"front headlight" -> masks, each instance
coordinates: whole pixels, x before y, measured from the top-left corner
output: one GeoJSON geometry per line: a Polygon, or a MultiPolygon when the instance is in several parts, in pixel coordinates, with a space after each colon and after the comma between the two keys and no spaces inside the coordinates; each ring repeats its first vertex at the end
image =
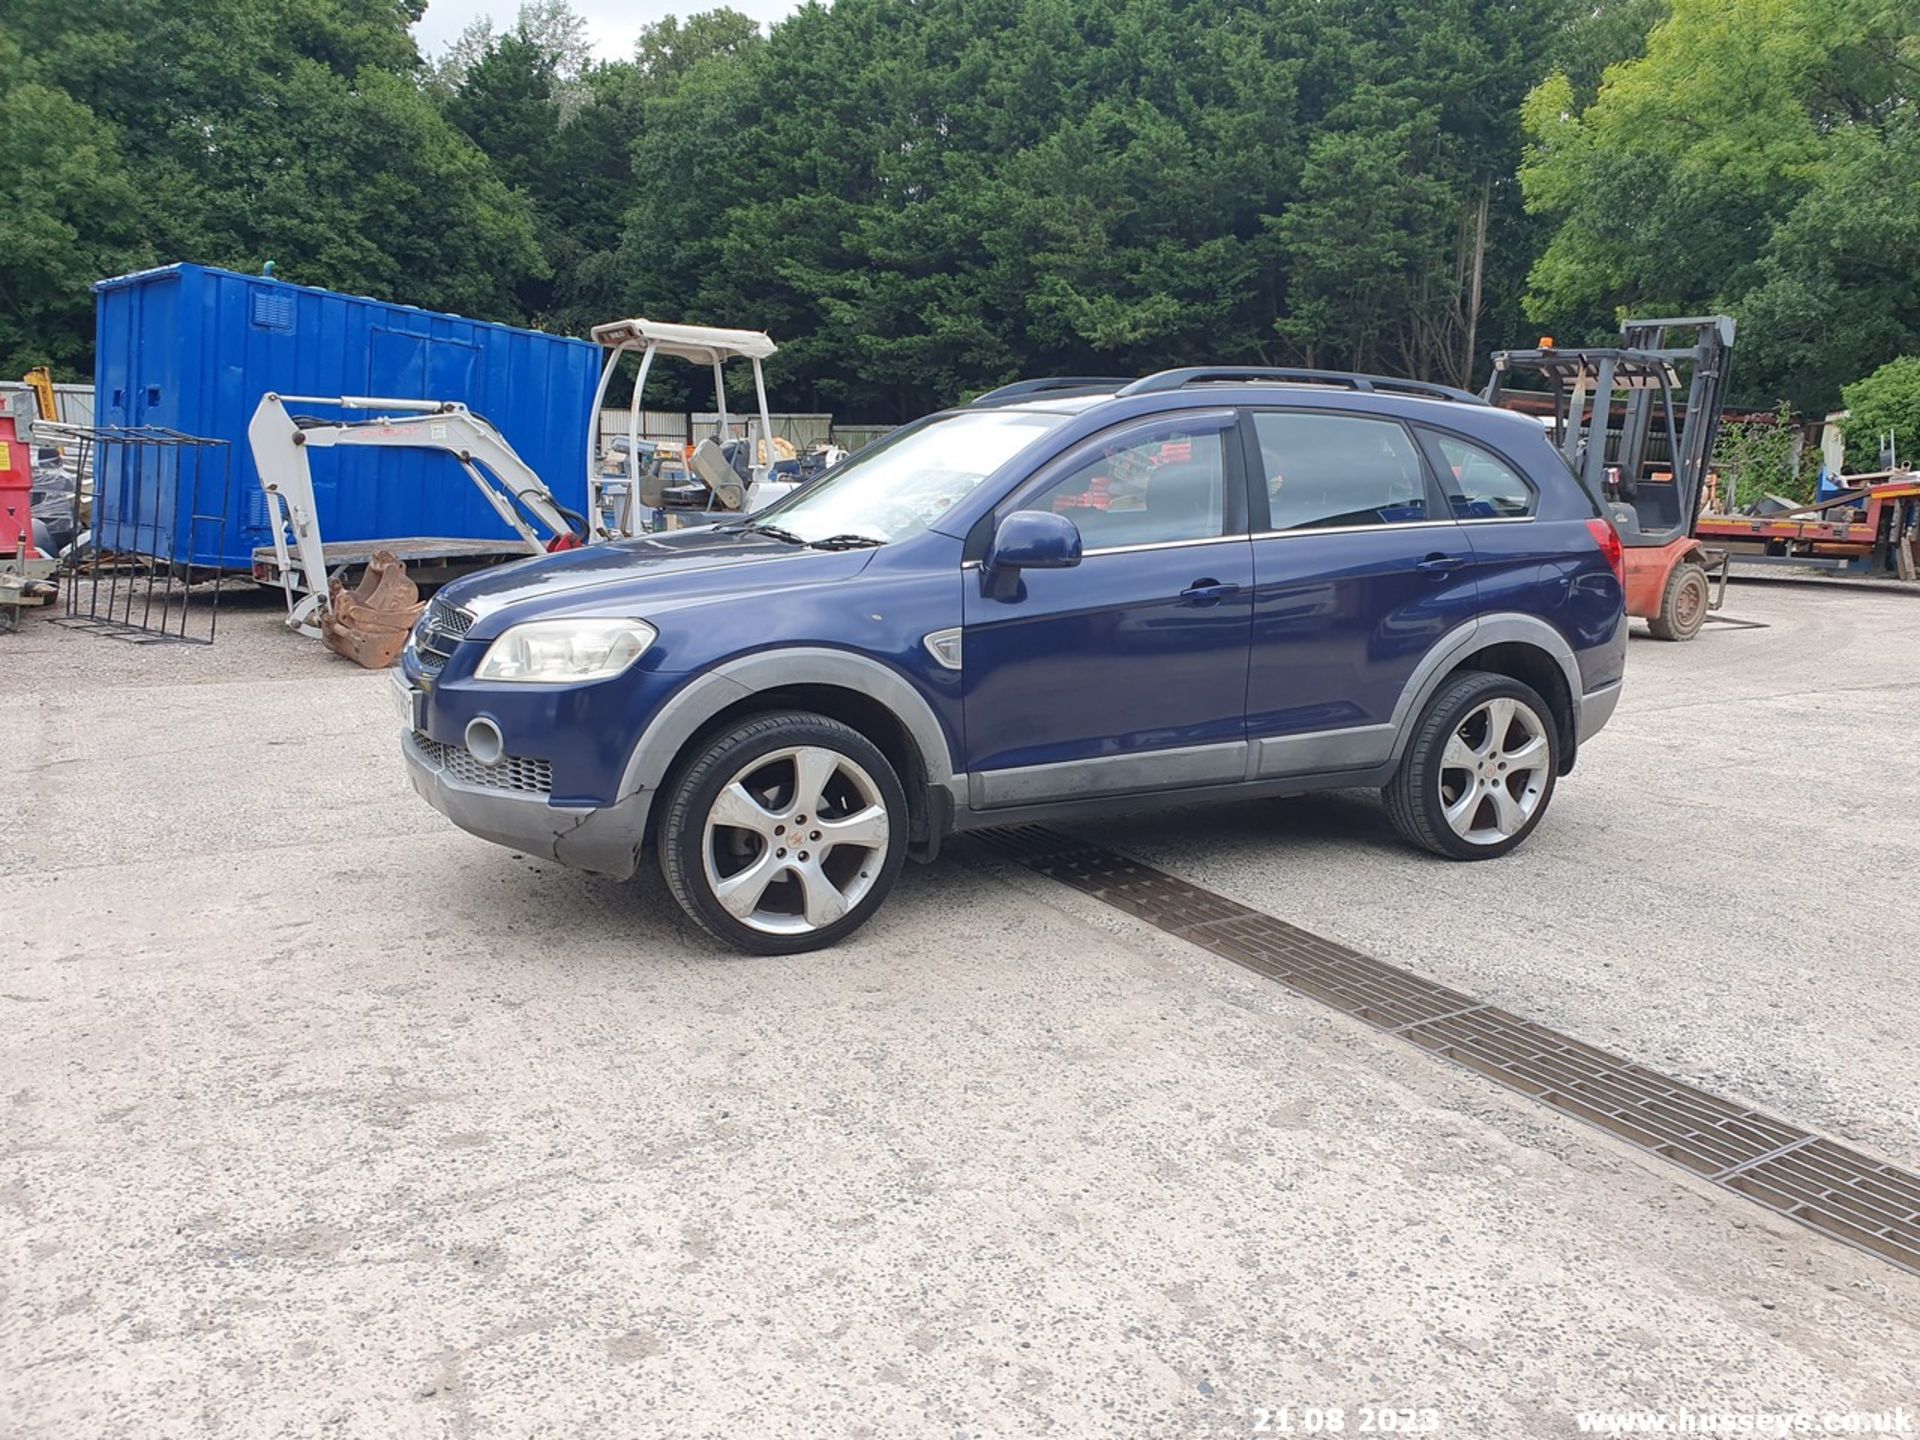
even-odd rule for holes
{"type": "Polygon", "coordinates": [[[475,679],[525,683],[572,683],[604,679],[620,674],[645,653],[657,636],[656,629],[642,621],[627,619],[565,619],[529,622],[511,627],[491,643],[475,673],[475,679]]]}

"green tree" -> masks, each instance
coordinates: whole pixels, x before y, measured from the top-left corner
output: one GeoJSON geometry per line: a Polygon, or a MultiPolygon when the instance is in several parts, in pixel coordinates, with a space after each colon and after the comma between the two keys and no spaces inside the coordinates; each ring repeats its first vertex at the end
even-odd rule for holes
{"type": "Polygon", "coordinates": [[[139,221],[140,194],[126,166],[113,130],[65,92],[35,83],[7,83],[20,73],[18,50],[0,34],[0,374],[16,376],[32,365],[50,364],[64,376],[80,374],[89,366],[92,340],[90,280],[152,262],[139,221]]]}
{"type": "Polygon", "coordinates": [[[741,57],[763,39],[757,22],[726,9],[657,22],[642,31],[633,61],[594,64],[585,45],[584,24],[564,0],[529,0],[510,29],[496,35],[489,20],[474,23],[433,67],[429,88],[447,119],[488,157],[496,174],[530,204],[545,266],[522,277],[516,291],[518,306],[532,321],[557,332],[581,334],[645,298],[623,273],[619,250],[634,189],[634,146],[646,123],[644,109],[704,59],[723,64],[741,57]]]}
{"type": "Polygon", "coordinates": [[[1891,431],[1898,460],[1909,467],[1920,461],[1920,356],[1906,356],[1885,364],[1865,378],[1844,388],[1843,396],[1849,413],[1845,425],[1848,464],[1855,472],[1879,469],[1882,439],[1891,431]]]}
{"type": "MultiPolygon", "coordinates": [[[[1535,164],[1569,207],[1592,198],[1552,151],[1605,150],[1594,136],[1622,78],[1666,53],[1643,35],[1668,0],[1258,0],[1228,8],[1134,0],[845,0],[807,4],[769,31],[729,9],[663,20],[645,30],[630,61],[594,65],[568,0],[530,0],[505,32],[479,24],[427,66],[407,34],[418,0],[109,0],[63,9],[52,0],[0,0],[0,20],[38,43],[0,84],[49,92],[22,107],[22,137],[59,130],[75,152],[99,157],[23,210],[40,228],[9,239],[35,297],[14,307],[13,335],[51,355],[84,350],[88,271],[186,256],[250,268],[272,257],[290,277],[576,333],[621,313],[766,326],[782,343],[771,372],[787,403],[893,420],[1024,373],[1135,372],[1176,364],[1309,362],[1467,382],[1520,329],[1523,280],[1550,231],[1562,250],[1535,279],[1561,274],[1591,323],[1611,323],[1612,297],[1566,254],[1568,215],[1527,213],[1516,175],[1524,140],[1519,103],[1555,62],[1569,69],[1561,90],[1535,92],[1536,132],[1552,109],[1580,135],[1548,126],[1535,164]]],[[[1906,152],[1887,139],[1797,192],[1846,201],[1862,237],[1826,256],[1832,234],[1785,203],[1755,239],[1737,216],[1710,238],[1720,254],[1623,259],[1621,272],[1649,295],[1679,294],[1660,271],[1694,265],[1700,285],[1736,270],[1787,314],[1825,305],[1878,345],[1901,333],[1849,298],[1868,230],[1888,256],[1907,240],[1857,202],[1903,176],[1906,152]]],[[[1812,130],[1896,135],[1886,106],[1812,130]]],[[[1823,83],[1794,96],[1828,107],[1875,93],[1823,83]]],[[[1868,6],[1873,0],[1737,0],[1741,6],[1868,6]]]]}
{"type": "Polygon", "coordinates": [[[1536,318],[1609,329],[1623,312],[1730,310],[1744,322],[1735,383],[1746,396],[1790,399],[1807,411],[1827,407],[1842,377],[1908,343],[1920,321],[1910,255],[1915,172],[1913,66],[1920,49],[1920,12],[1876,0],[1672,0],[1671,14],[1648,35],[1645,55],[1610,68],[1589,105],[1566,74],[1553,75],[1530,94],[1524,111],[1534,145],[1520,171],[1528,205],[1555,227],[1531,274],[1527,311],[1536,318]]]}
{"type": "Polygon", "coordinates": [[[1582,109],[1593,103],[1608,68],[1640,58],[1645,52],[1648,36],[1670,14],[1671,0],[1599,0],[1573,10],[1548,55],[1554,70],[1569,79],[1577,106],[1582,109]]]}
{"type": "Polygon", "coordinates": [[[17,345],[29,353],[86,357],[71,337],[91,332],[88,281],[134,264],[188,259],[252,270],[271,258],[288,278],[496,318],[518,317],[517,288],[544,267],[528,204],[499,180],[485,156],[442,119],[417,81],[418,57],[408,30],[420,7],[400,0],[194,0],[114,0],[78,7],[49,0],[0,0],[0,30],[34,40],[5,72],[21,123],[6,142],[36,173],[22,183],[51,197],[31,204],[67,208],[75,238],[17,345]]]}
{"type": "Polygon", "coordinates": [[[1417,341],[1409,329],[1423,319],[1438,324],[1438,313],[1422,314],[1424,295],[1436,272],[1445,272],[1449,220],[1460,211],[1460,199],[1450,181],[1407,158],[1433,147],[1439,133],[1432,109],[1386,105],[1365,123],[1322,130],[1309,144],[1298,193],[1270,223],[1289,258],[1288,311],[1275,324],[1310,366],[1330,361],[1363,370],[1390,368],[1430,371],[1433,357],[1411,355],[1417,341]]]}
{"type": "MultiPolygon", "coordinates": [[[[580,79],[593,65],[593,48],[585,20],[564,0],[523,0],[508,35],[533,48],[545,59],[564,87],[580,79]]],[[[439,56],[429,59],[424,66],[424,84],[441,97],[461,88],[473,68],[500,42],[491,17],[483,15],[469,24],[439,56]]]]}
{"type": "Polygon", "coordinates": [[[761,42],[685,64],[680,38],[641,56],[666,82],[646,100],[621,267],[638,304],[696,319],[765,325],[783,342],[774,375],[794,401],[893,419],[1027,372],[1134,372],[1178,363],[1313,360],[1465,379],[1510,311],[1530,254],[1512,173],[1522,140],[1516,111],[1568,6],[1561,0],[1278,0],[1228,9],[1124,0],[839,0],[831,9],[806,5],[761,42]]]}
{"type": "Polygon", "coordinates": [[[1920,151],[1920,110],[1910,104],[1887,115],[1883,125],[1849,127],[1836,133],[1811,188],[1773,230],[1759,266],[1757,285],[1737,301],[1744,329],[1738,367],[1751,370],[1778,394],[1796,397],[1809,407],[1829,408],[1843,385],[1865,367],[1885,358],[1920,352],[1920,151]]]}
{"type": "Polygon", "coordinates": [[[488,157],[499,179],[531,195],[544,188],[555,142],[561,127],[556,93],[559,82],[555,58],[533,42],[511,32],[493,42],[470,67],[442,108],[446,118],[488,157]]]}
{"type": "Polygon", "coordinates": [[[684,21],[671,15],[644,27],[636,44],[635,63],[642,76],[651,81],[662,82],[684,75],[701,61],[739,59],[756,50],[765,38],[758,22],[740,12],[725,7],[688,16],[684,21]]]}
{"type": "Polygon", "coordinates": [[[1783,404],[1773,417],[1724,423],[1720,428],[1711,460],[1713,467],[1729,478],[1732,503],[1736,511],[1771,494],[1803,502],[1812,500],[1818,467],[1802,465],[1800,454],[1800,432],[1790,409],[1783,404]]]}

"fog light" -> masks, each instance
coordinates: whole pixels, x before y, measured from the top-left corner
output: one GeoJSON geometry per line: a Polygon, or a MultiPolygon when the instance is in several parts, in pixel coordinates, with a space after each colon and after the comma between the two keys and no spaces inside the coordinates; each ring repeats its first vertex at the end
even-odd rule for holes
{"type": "Polygon", "coordinates": [[[498,764],[504,757],[504,741],[499,728],[489,719],[483,717],[472,720],[465,730],[465,744],[470,754],[482,764],[490,767],[498,764]]]}

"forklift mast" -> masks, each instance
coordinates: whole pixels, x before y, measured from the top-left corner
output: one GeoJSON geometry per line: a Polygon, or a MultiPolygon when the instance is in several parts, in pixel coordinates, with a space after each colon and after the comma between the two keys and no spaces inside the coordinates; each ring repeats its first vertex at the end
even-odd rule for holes
{"type": "Polygon", "coordinates": [[[1625,321],[1619,347],[1541,348],[1496,352],[1485,398],[1496,404],[1508,373],[1535,373],[1547,380],[1555,405],[1554,441],[1582,484],[1612,518],[1626,547],[1664,546],[1691,536],[1697,524],[1726,394],[1735,329],[1732,317],[1722,315],[1625,321]],[[1610,422],[1615,393],[1625,393],[1624,418],[1616,441],[1610,422]],[[1665,464],[1649,460],[1657,424],[1668,444],[1665,464]],[[1684,370],[1688,391],[1683,412],[1675,409],[1684,370]]]}

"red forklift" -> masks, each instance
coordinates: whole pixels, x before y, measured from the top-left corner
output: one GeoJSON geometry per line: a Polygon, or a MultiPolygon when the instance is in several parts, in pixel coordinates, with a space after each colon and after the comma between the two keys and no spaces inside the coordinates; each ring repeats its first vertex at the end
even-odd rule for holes
{"type": "Polygon", "coordinates": [[[1652,635],[1665,640],[1692,640],[1723,597],[1729,557],[1700,543],[1696,532],[1725,397],[1736,324],[1731,316],[1627,320],[1617,348],[1558,348],[1547,338],[1535,349],[1496,352],[1485,398],[1497,405],[1508,374],[1527,373],[1543,378],[1554,401],[1552,437],[1566,461],[1615,525],[1624,550],[1627,613],[1647,619],[1652,635]],[[1676,409],[1676,394],[1686,387],[1684,408],[1676,409]]]}

